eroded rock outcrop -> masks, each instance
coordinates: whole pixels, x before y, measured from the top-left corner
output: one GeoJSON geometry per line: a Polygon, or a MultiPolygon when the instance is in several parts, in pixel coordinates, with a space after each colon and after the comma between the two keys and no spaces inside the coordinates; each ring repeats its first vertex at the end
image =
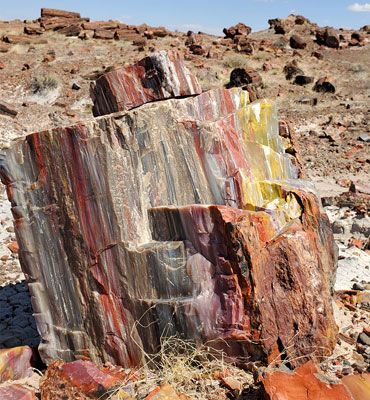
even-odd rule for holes
{"type": "MultiPolygon", "coordinates": [[[[139,365],[143,358],[142,351],[157,352],[161,335],[176,335],[210,343],[238,361],[290,359],[293,366],[315,351],[317,356],[329,353],[335,344],[336,330],[330,299],[336,265],[333,239],[327,216],[321,212],[319,200],[312,185],[298,178],[300,174],[293,152],[287,153],[280,139],[275,107],[271,102],[263,99],[248,105],[248,92],[234,88],[209,91],[196,96],[150,103],[130,111],[118,113],[70,126],[32,134],[14,141],[10,147],[1,152],[1,176],[11,202],[22,267],[28,278],[37,323],[42,339],[39,349],[44,361],[48,363],[58,358],[68,361],[87,356],[94,362],[112,361],[125,366],[139,365]]],[[[120,109],[130,108],[135,102],[126,103],[126,93],[136,96],[142,88],[125,91],[134,84],[122,80],[115,93],[120,109]]],[[[146,96],[141,102],[176,95],[177,87],[166,96],[146,96]]],[[[114,109],[98,94],[94,103],[114,109]]],[[[142,81],[145,68],[132,67],[142,81]]]]}

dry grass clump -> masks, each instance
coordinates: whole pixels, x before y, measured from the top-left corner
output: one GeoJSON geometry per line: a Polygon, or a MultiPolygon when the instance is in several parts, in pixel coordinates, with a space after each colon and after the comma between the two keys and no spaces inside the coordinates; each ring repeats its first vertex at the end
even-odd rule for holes
{"type": "Polygon", "coordinates": [[[240,54],[235,54],[225,57],[225,58],[223,62],[223,66],[226,68],[238,68],[247,67],[248,65],[248,59],[244,56],[240,54]]]}
{"type": "Polygon", "coordinates": [[[56,77],[56,76],[48,74],[41,74],[34,77],[31,83],[31,90],[33,94],[44,94],[48,92],[57,88],[58,86],[58,81],[56,77]]]}
{"type": "MultiPolygon", "coordinates": [[[[252,374],[238,368],[231,364],[225,362],[223,352],[212,349],[208,344],[198,345],[193,340],[184,340],[178,337],[173,336],[162,338],[160,350],[157,354],[151,356],[147,355],[148,363],[137,372],[141,374],[141,379],[135,382],[130,382],[130,388],[133,392],[136,398],[145,398],[156,387],[168,383],[178,393],[186,394],[190,400],[208,400],[215,399],[215,393],[221,394],[226,392],[221,383],[221,377],[232,377],[239,382],[246,388],[253,385],[253,378],[252,374]]],[[[119,399],[119,391],[127,387],[127,382],[123,382],[120,388],[111,394],[110,398],[119,399]]]]}

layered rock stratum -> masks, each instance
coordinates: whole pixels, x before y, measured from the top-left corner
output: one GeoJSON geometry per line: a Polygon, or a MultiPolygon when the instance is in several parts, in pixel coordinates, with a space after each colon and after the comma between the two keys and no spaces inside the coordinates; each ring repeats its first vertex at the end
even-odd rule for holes
{"type": "MultiPolygon", "coordinates": [[[[207,343],[241,363],[251,360],[272,361],[288,357],[293,365],[301,363],[305,356],[330,354],[336,342],[336,330],[331,303],[331,295],[336,267],[336,256],[331,228],[312,184],[300,179],[299,164],[293,154],[291,140],[280,138],[275,105],[266,99],[249,103],[248,92],[236,88],[212,90],[195,96],[149,103],[134,109],[100,117],[73,125],[39,132],[14,140],[9,148],[1,150],[0,165],[2,182],[6,185],[12,208],[21,264],[28,280],[36,321],[42,340],[39,351],[46,364],[59,358],[65,361],[86,357],[97,363],[108,361],[125,366],[140,365],[145,353],[158,352],[161,336],[174,335],[207,343]]],[[[132,79],[125,71],[125,80],[132,79]]]]}

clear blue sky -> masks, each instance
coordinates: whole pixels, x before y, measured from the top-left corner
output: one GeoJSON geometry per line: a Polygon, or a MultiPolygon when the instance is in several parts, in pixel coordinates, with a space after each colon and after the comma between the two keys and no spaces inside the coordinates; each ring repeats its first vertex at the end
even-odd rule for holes
{"type": "Polygon", "coordinates": [[[202,0],[122,0],[118,1],[108,0],[61,0],[0,0],[0,19],[4,20],[17,19],[34,19],[40,16],[40,7],[56,8],[80,12],[82,16],[89,17],[93,20],[100,20],[117,19],[128,24],[135,24],[146,23],[153,26],[165,26],[172,30],[188,31],[187,30],[202,31],[221,35],[222,29],[242,21],[254,30],[260,30],[268,28],[267,20],[276,17],[285,18],[291,13],[303,15],[319,25],[357,29],[364,25],[370,24],[370,1],[324,0],[202,0]]]}

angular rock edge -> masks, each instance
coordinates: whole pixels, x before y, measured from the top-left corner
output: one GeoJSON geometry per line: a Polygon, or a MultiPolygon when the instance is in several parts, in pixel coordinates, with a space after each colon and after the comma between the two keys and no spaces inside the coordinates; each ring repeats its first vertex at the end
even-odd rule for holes
{"type": "Polygon", "coordinates": [[[114,70],[103,75],[95,82],[91,84],[90,93],[94,104],[93,109],[94,116],[99,116],[125,110],[129,110],[148,102],[162,100],[175,97],[181,97],[199,94],[201,93],[200,85],[196,79],[184,65],[178,53],[173,51],[160,51],[149,56],[130,66],[123,68],[114,70]]]}

